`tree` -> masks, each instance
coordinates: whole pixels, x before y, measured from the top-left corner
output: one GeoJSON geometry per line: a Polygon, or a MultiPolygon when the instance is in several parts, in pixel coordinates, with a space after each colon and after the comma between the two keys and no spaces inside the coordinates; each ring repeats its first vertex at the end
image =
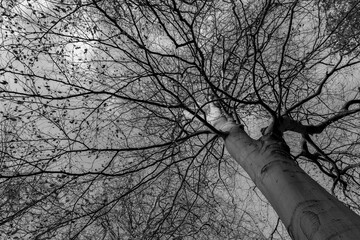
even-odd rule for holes
{"type": "Polygon", "coordinates": [[[28,239],[257,239],[283,237],[282,228],[272,216],[267,219],[275,228],[269,231],[267,223],[248,205],[241,205],[241,200],[253,192],[245,187],[249,182],[244,174],[244,169],[256,186],[255,194],[261,191],[278,214],[293,239],[327,239],[331,237],[359,237],[359,177],[358,148],[360,136],[358,131],[359,103],[358,81],[352,76],[359,62],[357,45],[348,47],[346,52],[333,47],[334,37],[340,28],[334,23],[330,32],[327,8],[316,1],[204,1],[149,0],[139,1],[117,0],[100,1],[96,0],[80,1],[67,0],[58,2],[42,1],[5,1],[2,23],[1,96],[3,103],[1,110],[2,137],[1,188],[5,196],[1,202],[1,233],[5,237],[28,239]]]}

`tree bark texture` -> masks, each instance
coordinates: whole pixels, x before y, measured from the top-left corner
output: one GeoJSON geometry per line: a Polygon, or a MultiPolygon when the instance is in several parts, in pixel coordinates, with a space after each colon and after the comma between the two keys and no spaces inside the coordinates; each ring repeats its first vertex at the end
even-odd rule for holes
{"type": "Polygon", "coordinates": [[[300,168],[290,155],[288,147],[283,140],[270,134],[264,136],[258,140],[254,140],[248,136],[240,126],[234,126],[229,130],[229,134],[225,139],[225,144],[227,149],[230,154],[241,166],[248,174],[273,207],[286,227],[291,237],[296,240],[333,240],[337,239],[346,240],[356,240],[360,239],[360,217],[329,193],[300,168]]]}

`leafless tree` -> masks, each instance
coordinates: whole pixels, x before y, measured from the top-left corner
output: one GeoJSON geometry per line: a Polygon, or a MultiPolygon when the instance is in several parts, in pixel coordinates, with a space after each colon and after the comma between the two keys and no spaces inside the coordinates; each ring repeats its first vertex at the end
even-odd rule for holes
{"type": "Polygon", "coordinates": [[[326,239],[330,236],[355,236],[359,228],[359,143],[359,83],[356,69],[359,63],[358,45],[333,45],[347,21],[335,8],[318,1],[288,1],[276,0],[248,1],[106,0],[4,1],[1,25],[0,95],[1,101],[1,177],[0,188],[2,192],[0,226],[2,237],[30,239],[286,239],[288,231],[292,239],[326,239]],[[258,208],[265,196],[282,220],[284,227],[273,213],[265,214],[258,208]]]}

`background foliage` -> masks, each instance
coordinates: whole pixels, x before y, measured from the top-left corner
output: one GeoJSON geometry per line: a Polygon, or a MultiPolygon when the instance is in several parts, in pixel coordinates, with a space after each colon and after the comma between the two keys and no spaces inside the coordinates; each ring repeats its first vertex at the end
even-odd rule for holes
{"type": "Polygon", "coordinates": [[[0,188],[3,196],[0,200],[0,236],[9,239],[284,239],[288,236],[270,207],[247,176],[227,154],[220,139],[213,134],[203,114],[208,109],[209,95],[213,95],[225,111],[236,119],[255,138],[260,136],[260,130],[274,118],[288,117],[314,129],[311,136],[290,132],[284,135],[295,160],[315,179],[355,211],[359,212],[359,123],[358,104],[359,84],[357,67],[359,51],[357,17],[358,1],[241,1],[113,0],[11,1],[1,2],[0,118],[1,158],[0,188]],[[193,113],[193,118],[185,118],[183,110],[193,113]]]}

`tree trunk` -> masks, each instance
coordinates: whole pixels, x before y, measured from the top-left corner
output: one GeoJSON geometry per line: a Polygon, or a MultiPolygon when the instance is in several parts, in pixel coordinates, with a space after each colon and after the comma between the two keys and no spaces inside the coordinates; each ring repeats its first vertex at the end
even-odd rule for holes
{"type": "Polygon", "coordinates": [[[310,177],[298,166],[289,153],[288,147],[283,140],[270,135],[264,136],[258,140],[254,140],[249,137],[241,127],[235,126],[230,129],[229,134],[225,139],[225,144],[227,149],[230,154],[250,176],[251,178],[273,207],[286,227],[291,237],[296,240],[333,240],[338,239],[347,240],[351,239],[356,240],[360,239],[360,217],[329,193],[310,177]]]}

